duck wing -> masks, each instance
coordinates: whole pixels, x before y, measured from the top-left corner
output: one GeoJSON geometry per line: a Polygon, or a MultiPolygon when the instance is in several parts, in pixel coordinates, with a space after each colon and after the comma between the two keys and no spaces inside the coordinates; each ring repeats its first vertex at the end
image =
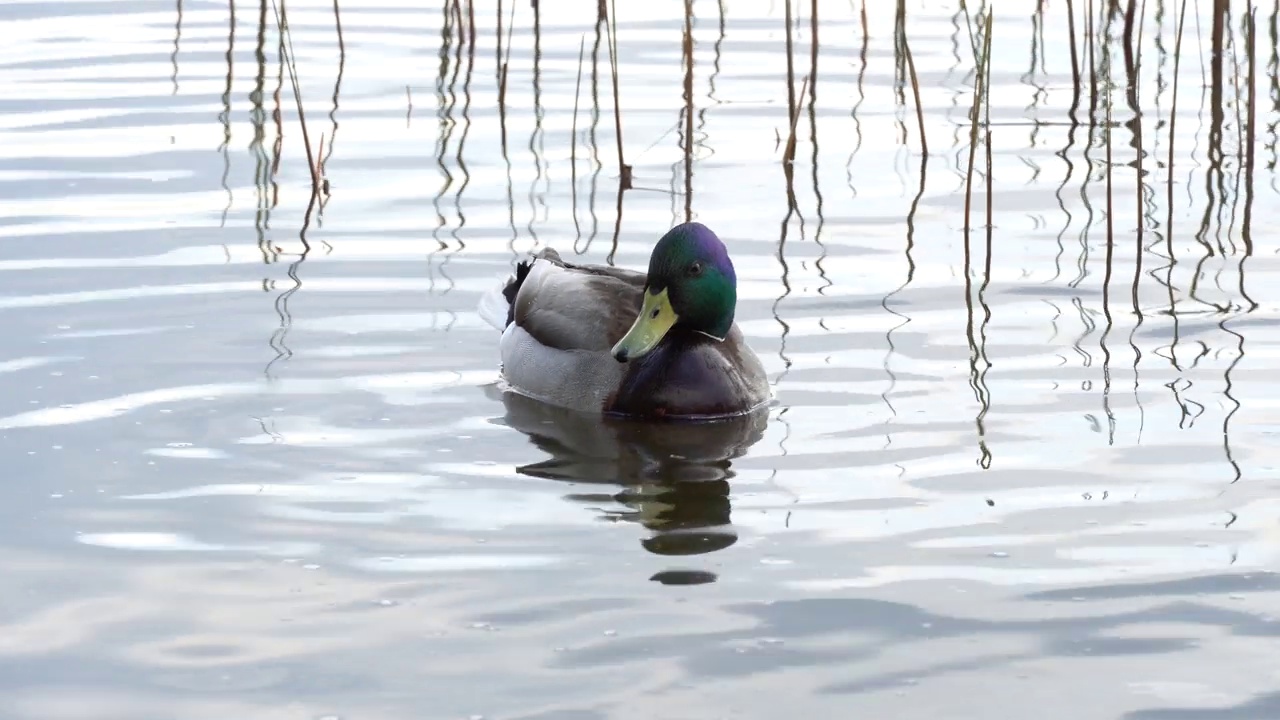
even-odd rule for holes
{"type": "Polygon", "coordinates": [[[554,250],[548,248],[537,254],[524,273],[517,272],[517,279],[506,291],[511,307],[510,318],[542,345],[555,349],[606,352],[628,331],[639,310],[646,275],[640,272],[598,265],[581,265],[564,262],[554,250]]]}

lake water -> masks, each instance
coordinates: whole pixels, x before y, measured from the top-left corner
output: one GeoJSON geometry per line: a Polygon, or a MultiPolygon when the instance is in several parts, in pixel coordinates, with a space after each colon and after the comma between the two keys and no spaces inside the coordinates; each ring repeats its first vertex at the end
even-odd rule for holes
{"type": "Polygon", "coordinates": [[[974,61],[966,22],[950,2],[910,2],[907,23],[930,154],[923,164],[913,92],[895,90],[894,13],[889,3],[862,3],[820,2],[817,53],[809,2],[791,9],[797,156],[789,177],[781,161],[790,130],[785,1],[693,2],[692,172],[685,176],[684,2],[620,2],[617,40],[624,153],[636,186],[620,196],[608,44],[590,0],[503,3],[501,56],[496,3],[344,2],[340,51],[333,2],[290,0],[287,10],[312,151],[325,157],[323,206],[307,211],[312,180],[272,4],[86,0],[4,3],[8,41],[0,52],[0,560],[0,717],[5,720],[318,719],[684,720],[697,718],[1230,719],[1280,717],[1280,503],[1276,443],[1280,422],[1277,225],[1274,17],[1259,13],[1251,107],[1243,7],[1228,17],[1224,83],[1213,85],[1211,2],[1188,9],[1172,132],[1176,6],[1148,1],[1140,38],[1143,171],[1139,195],[1130,107],[1121,88],[1113,97],[1112,253],[1108,249],[1105,83],[1090,136],[1088,78],[1075,117],[1065,5],[999,4],[991,37],[991,233],[983,146],[978,147],[968,241],[964,216],[974,61]],[[504,396],[498,388],[497,333],[476,314],[477,301],[528,251],[552,245],[569,258],[643,269],[654,240],[688,216],[710,225],[728,242],[740,276],[738,321],[769,371],[777,397],[766,418],[692,428],[615,426],[504,396]],[[509,52],[506,90],[499,104],[498,59],[509,52]]]}

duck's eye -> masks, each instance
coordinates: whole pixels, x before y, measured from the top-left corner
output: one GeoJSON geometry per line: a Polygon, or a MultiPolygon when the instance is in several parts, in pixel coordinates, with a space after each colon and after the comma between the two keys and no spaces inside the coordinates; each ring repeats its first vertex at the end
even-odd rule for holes
{"type": "Polygon", "coordinates": [[[703,265],[699,262],[695,261],[689,266],[688,271],[689,276],[693,277],[697,277],[701,275],[703,271],[703,265]]]}

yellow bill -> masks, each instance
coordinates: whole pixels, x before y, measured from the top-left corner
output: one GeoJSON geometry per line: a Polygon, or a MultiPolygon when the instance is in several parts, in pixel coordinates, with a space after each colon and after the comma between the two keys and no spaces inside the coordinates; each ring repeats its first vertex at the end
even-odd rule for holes
{"type": "Polygon", "coordinates": [[[612,356],[621,363],[641,357],[654,349],[678,320],[678,316],[671,307],[666,289],[656,293],[650,291],[645,293],[642,307],[637,318],[627,333],[612,349],[612,356]]]}

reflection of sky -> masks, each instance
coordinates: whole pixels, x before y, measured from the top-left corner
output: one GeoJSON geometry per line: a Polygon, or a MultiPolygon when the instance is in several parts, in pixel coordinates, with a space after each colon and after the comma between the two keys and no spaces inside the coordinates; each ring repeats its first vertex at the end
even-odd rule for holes
{"type": "MultiPolygon", "coordinates": [[[[1232,703],[1273,685],[1270,641],[1252,624],[1272,611],[1277,512],[1268,479],[1274,473],[1274,249],[1260,230],[1245,279],[1258,311],[1215,315],[1187,299],[1194,277],[1204,298],[1240,304],[1239,253],[1216,254],[1198,269],[1208,130],[1194,25],[1184,40],[1175,159],[1176,328],[1154,251],[1144,255],[1138,327],[1131,307],[1136,203],[1127,129],[1113,136],[1116,255],[1103,335],[1104,149],[1094,137],[1092,182],[1083,189],[1088,131],[1063,124],[1072,94],[1061,7],[1050,8],[1044,75],[1022,78],[1030,64],[1031,9],[997,9],[991,96],[995,224],[990,274],[985,273],[985,186],[975,185],[971,272],[975,338],[985,341],[988,471],[979,466],[964,276],[963,206],[971,58],[945,3],[907,10],[931,153],[908,258],[904,222],[921,182],[914,99],[894,105],[891,3],[868,3],[872,43],[859,101],[860,27],[848,2],[821,3],[816,169],[807,112],[800,120],[794,188],[798,210],[778,251],[787,206],[778,139],[788,131],[781,1],[732,2],[717,73],[718,19],[711,4],[696,4],[694,212],[729,241],[740,280],[738,321],[779,385],[766,435],[731,466],[732,546],[703,556],[655,556],[638,543],[659,531],[619,516],[652,517],[673,500],[600,483],[537,480],[515,470],[548,458],[481,388],[496,379],[496,335],[474,314],[477,301],[532,247],[592,242],[578,259],[604,263],[613,237],[616,166],[607,60],[600,62],[599,174],[589,161],[590,99],[580,98],[576,216],[568,169],[579,41],[594,42],[590,4],[542,3],[541,134],[535,133],[530,4],[517,2],[507,116],[513,206],[509,206],[494,79],[493,7],[481,8],[467,119],[462,81],[438,98],[440,10],[405,1],[343,10],[347,53],[326,214],[308,230],[315,249],[291,274],[309,179],[286,80],[279,204],[261,230],[253,139],[257,5],[239,4],[225,157],[226,6],[187,3],[173,80],[174,9],[168,3],[78,3],[68,12],[19,5],[0,66],[0,454],[12,479],[0,488],[0,551],[15,581],[0,595],[0,691],[17,687],[21,717],[81,717],[101,705],[131,719],[196,707],[210,717],[257,717],[279,697],[297,699],[300,716],[392,717],[427,689],[457,716],[581,709],[599,698],[711,718],[744,698],[799,697],[788,713],[832,717],[821,689],[903,674],[948,707],[995,671],[1042,692],[1060,677],[1098,688],[1097,718],[1121,708],[1232,703]],[[672,569],[714,572],[717,581],[691,593],[647,581],[672,569]],[[449,679],[488,678],[504,689],[482,703],[449,679]],[[1062,650],[1062,636],[1093,634],[1094,656],[1062,650]],[[1100,618],[1103,630],[1052,624],[1070,614],[1100,618]],[[456,101],[444,149],[437,112],[456,101]],[[1126,635],[1158,648],[1124,657],[1126,635]],[[671,685],[717,676],[694,695],[671,685]],[[1060,602],[1018,595],[1040,589],[1063,594],[1060,602]],[[831,622],[820,638],[798,627],[831,622]]],[[[641,268],[654,236],[682,216],[678,115],[682,89],[679,2],[618,3],[624,135],[638,190],[626,193],[617,262],[641,268]]],[[[329,142],[336,49],[330,2],[289,2],[309,124],[329,142]]],[[[1147,18],[1142,75],[1152,206],[1144,243],[1164,227],[1169,94],[1154,35],[1172,48],[1172,26],[1147,18]]],[[[1262,125],[1252,222],[1261,229],[1278,221],[1262,125]]],[[[797,3],[795,73],[809,74],[809,3],[797,3]]],[[[275,42],[267,36],[265,148],[274,143],[275,42]]],[[[1213,215],[1208,242],[1240,243],[1241,216],[1213,215]]],[[[862,694],[904,718],[889,683],[862,694]]],[[[1258,68],[1259,122],[1273,123],[1266,74],[1258,68]]],[[[606,470],[629,448],[599,447],[606,470]]],[[[1235,107],[1227,109],[1229,156],[1236,143],[1235,107]]],[[[1233,198],[1236,159],[1224,180],[1233,198]]]]}

